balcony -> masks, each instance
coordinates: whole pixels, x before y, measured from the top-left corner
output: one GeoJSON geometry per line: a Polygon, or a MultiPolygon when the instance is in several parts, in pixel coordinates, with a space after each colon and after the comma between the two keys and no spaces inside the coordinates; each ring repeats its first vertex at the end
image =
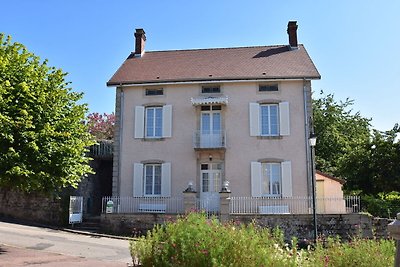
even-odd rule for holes
{"type": "Polygon", "coordinates": [[[225,131],[214,131],[210,132],[200,131],[196,131],[194,134],[193,139],[193,143],[194,149],[225,149],[226,147],[226,135],[225,131]]]}

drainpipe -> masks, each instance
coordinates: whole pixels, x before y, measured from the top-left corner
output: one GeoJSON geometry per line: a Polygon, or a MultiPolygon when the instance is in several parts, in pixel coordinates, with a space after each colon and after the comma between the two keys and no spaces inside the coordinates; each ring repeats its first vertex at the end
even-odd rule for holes
{"type": "Polygon", "coordinates": [[[308,89],[308,87],[306,83],[306,80],[303,80],[303,99],[304,103],[305,125],[305,141],[306,155],[307,177],[307,192],[308,196],[311,196],[312,192],[312,184],[310,179],[312,172],[311,152],[310,149],[309,141],[311,125],[310,124],[311,114],[309,114],[308,105],[309,101],[311,101],[311,88],[308,89]]]}
{"type": "Polygon", "coordinates": [[[122,87],[119,88],[121,88],[120,99],[121,97],[120,108],[120,117],[119,134],[120,138],[119,143],[120,150],[119,148],[118,163],[118,170],[119,168],[118,175],[118,186],[117,193],[118,191],[118,196],[121,196],[121,157],[123,148],[122,144],[123,138],[123,128],[124,108],[124,92],[122,87]]]}

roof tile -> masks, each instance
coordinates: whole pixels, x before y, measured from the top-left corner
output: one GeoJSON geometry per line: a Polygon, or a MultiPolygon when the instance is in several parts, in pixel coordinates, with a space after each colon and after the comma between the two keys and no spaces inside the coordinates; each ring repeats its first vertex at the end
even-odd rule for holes
{"type": "Polygon", "coordinates": [[[122,65],[107,83],[108,87],[123,84],[157,83],[166,82],[204,81],[221,80],[254,79],[287,79],[296,78],[319,79],[320,75],[305,49],[303,45],[299,45],[299,49],[292,50],[287,45],[269,46],[227,48],[184,50],[162,51],[147,52],[141,57],[134,57],[133,53],[128,57],[122,65]]]}

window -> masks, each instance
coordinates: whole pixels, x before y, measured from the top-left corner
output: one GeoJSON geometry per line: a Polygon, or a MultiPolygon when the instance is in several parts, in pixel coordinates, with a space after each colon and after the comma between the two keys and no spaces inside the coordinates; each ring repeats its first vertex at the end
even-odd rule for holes
{"type": "Polygon", "coordinates": [[[281,193],[281,176],[280,163],[262,163],[262,194],[265,195],[280,195],[281,193]]]}
{"type": "Polygon", "coordinates": [[[157,195],[161,195],[161,164],[146,164],[144,170],[145,171],[144,176],[144,195],[147,196],[157,195]]]}
{"type": "Polygon", "coordinates": [[[281,102],[278,104],[273,103],[269,104],[250,103],[249,107],[250,117],[250,136],[262,136],[269,137],[282,136],[286,136],[290,135],[290,125],[289,102],[281,102]]]}
{"type": "Polygon", "coordinates": [[[279,134],[279,122],[278,105],[276,104],[268,104],[266,105],[260,105],[260,122],[261,136],[278,136],[279,134]]]}
{"type": "Polygon", "coordinates": [[[162,107],[150,107],[146,108],[146,114],[145,127],[146,131],[145,134],[146,138],[161,138],[162,136],[162,114],[163,112],[162,107]]]}
{"type": "Polygon", "coordinates": [[[259,92],[271,92],[278,91],[278,84],[272,84],[268,85],[259,85],[259,92]]]}
{"type": "Polygon", "coordinates": [[[291,161],[283,161],[281,162],[251,162],[251,192],[253,197],[272,196],[292,197],[292,180],[291,161]]]}
{"type": "Polygon", "coordinates": [[[154,96],[163,95],[163,88],[158,88],[160,89],[146,89],[145,91],[145,95],[148,96],[154,96]]]}
{"type": "Polygon", "coordinates": [[[151,162],[146,164],[138,163],[134,163],[133,168],[133,196],[136,197],[150,196],[159,197],[171,197],[171,163],[165,163],[151,162]]]}
{"type": "Polygon", "coordinates": [[[134,126],[134,138],[144,138],[150,139],[165,138],[172,137],[172,105],[165,105],[163,106],[151,106],[147,107],[141,106],[135,106],[135,113],[134,117],[135,121],[134,126]]]}
{"type": "Polygon", "coordinates": [[[206,87],[202,87],[202,93],[205,94],[221,93],[220,87],[218,86],[208,86],[206,87]]]}

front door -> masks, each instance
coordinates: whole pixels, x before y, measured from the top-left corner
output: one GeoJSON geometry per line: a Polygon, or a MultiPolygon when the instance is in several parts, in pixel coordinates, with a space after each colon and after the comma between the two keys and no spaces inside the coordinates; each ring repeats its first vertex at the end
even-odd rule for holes
{"type": "Polygon", "coordinates": [[[218,212],[220,204],[219,192],[221,189],[221,164],[209,163],[202,163],[201,166],[201,190],[200,194],[201,208],[209,212],[218,212]]]}
{"type": "Polygon", "coordinates": [[[203,106],[201,114],[201,120],[200,143],[201,148],[210,148],[217,147],[221,146],[222,137],[221,132],[221,115],[220,106],[203,106]]]}

